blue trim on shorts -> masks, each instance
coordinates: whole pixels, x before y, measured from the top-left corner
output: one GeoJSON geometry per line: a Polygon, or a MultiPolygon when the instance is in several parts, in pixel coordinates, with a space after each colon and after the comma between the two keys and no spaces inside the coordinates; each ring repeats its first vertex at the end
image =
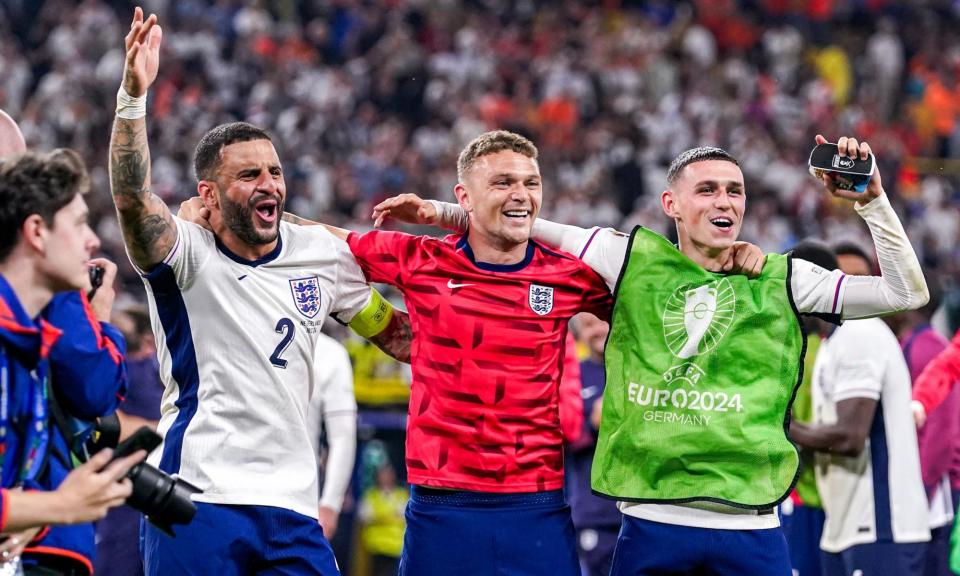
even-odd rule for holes
{"type": "Polygon", "coordinates": [[[565,502],[562,490],[527,493],[504,493],[482,492],[436,489],[417,485],[411,485],[411,500],[418,503],[465,507],[506,507],[510,508],[546,504],[563,505],[565,502]]]}

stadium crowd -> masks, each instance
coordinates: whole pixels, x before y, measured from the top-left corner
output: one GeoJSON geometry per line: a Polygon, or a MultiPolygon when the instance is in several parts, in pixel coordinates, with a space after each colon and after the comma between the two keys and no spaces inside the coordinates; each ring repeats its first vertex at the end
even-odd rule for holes
{"type": "MultiPolygon", "coordinates": [[[[638,223],[669,236],[675,232],[659,206],[669,161],[686,149],[705,144],[721,146],[740,160],[749,190],[749,214],[741,238],[771,252],[783,252],[807,236],[872,246],[868,231],[854,212],[824,194],[805,166],[813,135],[859,134],[876,150],[888,194],[928,275],[950,285],[960,272],[960,160],[960,84],[960,7],[949,1],[893,2],[882,0],[631,1],[357,0],[261,2],[237,0],[144,0],[143,8],[158,15],[164,26],[162,66],[150,94],[148,121],[153,190],[173,207],[196,194],[192,159],[195,143],[214,125],[242,119],[270,131],[284,167],[290,212],[355,230],[370,229],[372,208],[379,200],[406,192],[451,202],[458,151],[481,131],[504,128],[528,135],[539,145],[546,196],[542,217],[583,227],[612,226],[626,231],[638,223]]],[[[6,0],[0,8],[0,108],[16,118],[31,149],[70,147],[82,153],[91,174],[90,220],[102,243],[102,251],[120,266],[121,306],[145,301],[140,280],[127,259],[109,188],[107,156],[118,79],[125,59],[117,40],[124,35],[131,6],[121,0],[6,0]]],[[[583,337],[582,353],[592,345],[583,337]]]]}
{"type": "MultiPolygon", "coordinates": [[[[769,251],[781,251],[807,235],[865,241],[864,228],[821,196],[804,168],[812,134],[858,133],[875,144],[890,193],[926,268],[952,276],[957,269],[956,162],[946,161],[958,151],[960,36],[955,5],[949,2],[732,2],[547,2],[261,2],[144,1],[165,23],[164,63],[150,102],[154,189],[173,206],[193,195],[192,146],[209,126],[245,118],[275,134],[287,174],[291,211],[355,229],[367,227],[374,202],[404,191],[451,200],[456,154],[468,140],[485,129],[506,128],[530,135],[540,146],[549,202],[544,216],[572,224],[629,227],[637,223],[667,231],[657,203],[668,161],[681,151],[700,144],[719,145],[741,159],[751,190],[752,223],[743,237],[769,251]]],[[[106,153],[116,79],[124,62],[114,40],[124,27],[124,2],[53,0],[3,3],[0,105],[18,120],[31,148],[70,146],[84,152],[97,190],[107,189],[106,153]]],[[[101,194],[90,200],[106,253],[125,261],[110,199],[101,194]]],[[[132,270],[125,266],[124,278],[136,287],[132,270]]]]}

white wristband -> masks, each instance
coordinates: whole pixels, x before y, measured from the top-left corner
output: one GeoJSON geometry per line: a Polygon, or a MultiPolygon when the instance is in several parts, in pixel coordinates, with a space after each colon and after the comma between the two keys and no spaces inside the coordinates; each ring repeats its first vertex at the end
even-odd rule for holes
{"type": "Polygon", "coordinates": [[[128,94],[122,86],[118,90],[117,101],[116,115],[121,118],[131,120],[142,118],[146,116],[146,110],[147,94],[145,93],[139,97],[133,97],[128,94]]]}

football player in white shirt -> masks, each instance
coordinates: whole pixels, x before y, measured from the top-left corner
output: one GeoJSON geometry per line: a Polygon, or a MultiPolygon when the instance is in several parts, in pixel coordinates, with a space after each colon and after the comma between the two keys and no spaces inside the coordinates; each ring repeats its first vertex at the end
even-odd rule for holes
{"type": "MultiPolygon", "coordinates": [[[[749,510],[708,502],[677,504],[620,502],[624,521],[611,575],[648,573],[686,574],[680,566],[692,563],[709,574],[762,574],[766,576],[790,576],[789,554],[774,510],[749,510]],[[677,546],[680,541],[696,547],[697,560],[691,560],[690,546],[677,546]],[[716,529],[725,531],[722,539],[713,533],[716,529]]],[[[831,177],[824,176],[824,186],[833,196],[857,202],[855,209],[866,222],[876,244],[882,277],[848,277],[839,271],[829,272],[804,260],[793,260],[791,295],[798,312],[836,318],[864,318],[922,306],[929,298],[919,262],[884,192],[878,170],[864,194],[838,189],[831,177]]],[[[757,251],[735,249],[746,206],[745,182],[737,160],[718,148],[704,147],[686,151],[674,160],[668,172],[668,189],[660,195],[664,211],[677,225],[680,252],[710,271],[757,270],[757,251]]],[[[614,291],[625,263],[630,236],[611,229],[585,229],[537,219],[532,238],[581,257],[614,291]]],[[[375,226],[389,216],[403,221],[457,228],[465,227],[465,212],[454,204],[423,200],[409,193],[386,200],[374,208],[375,226]]],[[[870,145],[845,136],[837,142],[842,155],[867,157],[870,145]]],[[[645,454],[637,454],[637,462],[642,464],[645,454]]],[[[816,144],[827,142],[818,134],[816,144]]]]}
{"type": "Polygon", "coordinates": [[[319,507],[319,519],[327,538],[332,540],[337,528],[339,515],[353,470],[356,447],[356,428],[357,408],[353,385],[353,370],[349,355],[345,347],[335,339],[321,333],[318,339],[314,362],[317,382],[314,393],[312,416],[315,420],[313,438],[319,441],[321,433],[321,420],[327,447],[324,469],[324,479],[319,507]]]}
{"type": "Polygon", "coordinates": [[[172,538],[146,525],[143,544],[147,575],[190,574],[227,576],[252,572],[337,575],[336,562],[319,523],[316,429],[312,424],[311,399],[315,391],[314,352],[324,319],[332,313],[395,355],[403,358],[410,339],[408,322],[371,291],[346,244],[321,227],[297,227],[281,221],[286,191],[281,164],[268,134],[249,124],[236,123],[215,127],[200,140],[195,161],[199,195],[210,212],[211,231],[174,217],[161,199],[151,193],[146,121],[146,91],[156,78],[162,33],[153,14],[145,21],[138,7],[126,40],[125,70],[110,147],[111,188],[129,257],[144,277],[165,387],[159,429],[165,440],[151,462],[199,487],[196,517],[172,538]]]}
{"type": "MultiPolygon", "coordinates": [[[[834,330],[819,347],[813,372],[812,391],[815,425],[805,425],[795,422],[791,423],[791,437],[800,445],[818,452],[815,471],[826,519],[820,543],[823,574],[827,576],[880,576],[891,574],[902,576],[921,576],[924,568],[925,543],[930,539],[927,499],[922,481],[917,436],[910,406],[911,385],[910,374],[899,343],[891,329],[882,320],[871,318],[846,322],[834,330]]],[[[852,246],[837,252],[839,269],[852,277],[870,275],[871,263],[866,254],[852,246]]]]}

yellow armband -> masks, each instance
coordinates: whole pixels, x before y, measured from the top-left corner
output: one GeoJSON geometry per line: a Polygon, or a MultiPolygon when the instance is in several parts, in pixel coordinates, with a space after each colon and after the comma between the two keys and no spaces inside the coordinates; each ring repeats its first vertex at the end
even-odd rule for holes
{"type": "Polygon", "coordinates": [[[371,297],[369,302],[349,323],[349,327],[359,335],[365,338],[369,338],[382,332],[389,324],[393,316],[393,307],[375,288],[371,287],[371,297]]]}

